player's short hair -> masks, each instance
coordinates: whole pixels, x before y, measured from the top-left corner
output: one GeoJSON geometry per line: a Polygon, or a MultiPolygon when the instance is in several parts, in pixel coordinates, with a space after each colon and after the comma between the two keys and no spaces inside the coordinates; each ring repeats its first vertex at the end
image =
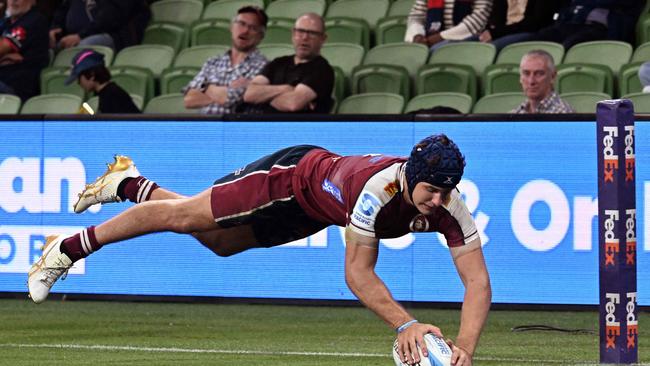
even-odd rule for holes
{"type": "Polygon", "coordinates": [[[406,165],[405,172],[409,193],[411,197],[417,183],[424,182],[443,188],[454,188],[460,181],[464,171],[465,163],[465,159],[456,144],[444,134],[438,134],[427,137],[414,146],[406,165]]]}

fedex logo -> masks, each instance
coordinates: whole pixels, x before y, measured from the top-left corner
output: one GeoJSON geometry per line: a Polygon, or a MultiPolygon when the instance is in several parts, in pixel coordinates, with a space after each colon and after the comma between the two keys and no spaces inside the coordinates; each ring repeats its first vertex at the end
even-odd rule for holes
{"type": "Polygon", "coordinates": [[[626,221],[625,225],[626,229],[626,252],[626,265],[634,265],[636,260],[636,232],[635,228],[636,220],[636,209],[626,209],[626,221]]]}
{"type": "Polygon", "coordinates": [[[626,314],[627,330],[627,347],[628,349],[636,347],[636,342],[638,335],[638,321],[635,313],[635,309],[637,301],[637,292],[628,292],[627,297],[628,301],[626,305],[626,309],[627,315],[626,314]]]}
{"type": "Polygon", "coordinates": [[[615,236],[614,230],[616,226],[616,222],[619,218],[619,212],[616,210],[605,210],[605,214],[606,218],[604,222],[605,234],[605,266],[612,265],[613,267],[616,263],[616,255],[619,251],[619,239],[615,236]]]}
{"type": "Polygon", "coordinates": [[[625,180],[626,182],[634,180],[635,162],[634,139],[634,126],[624,126],[625,132],[624,142],[625,144],[625,180]]]}
{"type": "Polygon", "coordinates": [[[618,169],[618,155],[616,155],[613,147],[615,142],[615,140],[618,136],[618,131],[617,127],[609,126],[602,127],[606,135],[603,138],[604,171],[604,182],[614,182],[614,171],[618,169]]]}
{"type": "Polygon", "coordinates": [[[616,349],[616,340],[620,333],[620,322],[616,318],[615,312],[616,310],[616,305],[620,303],[620,295],[617,293],[606,293],[605,296],[608,301],[606,302],[605,307],[606,312],[605,321],[606,348],[616,349]]]}

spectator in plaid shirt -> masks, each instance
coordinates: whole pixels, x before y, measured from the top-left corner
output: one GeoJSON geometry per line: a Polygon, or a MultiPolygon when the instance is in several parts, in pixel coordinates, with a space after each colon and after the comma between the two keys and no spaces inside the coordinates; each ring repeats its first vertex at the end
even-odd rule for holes
{"type": "Polygon", "coordinates": [[[511,113],[523,114],[528,113],[575,113],[574,109],[566,102],[560,98],[558,94],[554,91],[554,84],[557,74],[552,56],[548,52],[541,50],[533,50],[523,56],[520,65],[520,80],[526,100],[517,107],[511,113]]]}
{"type": "Polygon", "coordinates": [[[186,108],[201,108],[201,112],[205,114],[225,114],[239,112],[247,112],[248,107],[243,102],[243,95],[251,79],[258,74],[266,64],[267,60],[256,48],[263,38],[268,18],[262,9],[252,6],[246,6],[239,9],[237,15],[233,20],[231,25],[232,47],[223,55],[208,59],[199,72],[183,91],[185,95],[184,102],[186,108]]]}

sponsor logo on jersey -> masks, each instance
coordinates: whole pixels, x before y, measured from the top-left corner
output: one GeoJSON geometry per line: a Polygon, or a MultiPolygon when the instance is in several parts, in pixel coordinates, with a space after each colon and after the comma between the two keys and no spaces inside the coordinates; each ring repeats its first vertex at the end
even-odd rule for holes
{"type": "Polygon", "coordinates": [[[380,201],[373,195],[367,192],[363,192],[361,199],[357,205],[357,209],[364,215],[369,217],[375,215],[379,211],[380,201]]]}
{"type": "Polygon", "coordinates": [[[398,180],[396,180],[394,181],[389,183],[383,188],[385,192],[387,192],[391,197],[395,195],[399,190],[399,184],[398,180]]]}
{"type": "Polygon", "coordinates": [[[428,231],[429,227],[429,223],[428,220],[425,215],[421,214],[417,214],[411,221],[409,225],[410,231],[415,232],[424,232],[428,231]]]}
{"type": "Polygon", "coordinates": [[[335,198],[338,202],[343,203],[343,199],[340,191],[339,188],[326,178],[322,183],[321,187],[323,191],[328,193],[335,198]]]}

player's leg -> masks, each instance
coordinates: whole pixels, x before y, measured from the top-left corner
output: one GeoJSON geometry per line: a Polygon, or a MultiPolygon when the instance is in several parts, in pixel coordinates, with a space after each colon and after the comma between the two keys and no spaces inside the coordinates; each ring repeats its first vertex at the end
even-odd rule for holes
{"type": "Polygon", "coordinates": [[[258,240],[256,238],[251,225],[244,225],[226,229],[220,229],[202,232],[193,233],[192,236],[198,240],[205,246],[217,255],[224,257],[230,256],[244,251],[250,249],[260,247],[258,240]]]}

